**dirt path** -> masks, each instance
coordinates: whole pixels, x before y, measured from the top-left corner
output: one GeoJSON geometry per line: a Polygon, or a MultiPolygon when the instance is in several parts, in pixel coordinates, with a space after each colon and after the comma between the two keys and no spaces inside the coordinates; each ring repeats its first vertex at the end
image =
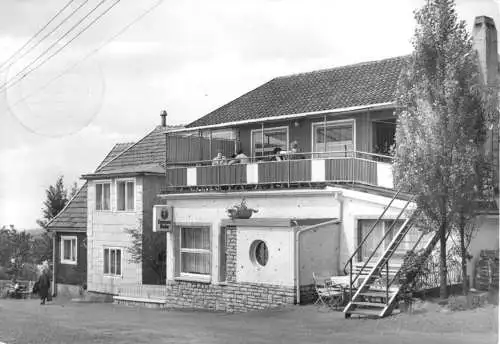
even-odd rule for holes
{"type": "Polygon", "coordinates": [[[21,344],[30,343],[64,343],[69,344],[92,343],[294,343],[426,343],[497,343],[498,333],[498,307],[489,306],[481,309],[450,313],[439,313],[435,311],[424,311],[414,315],[400,315],[378,320],[344,319],[342,313],[322,311],[313,306],[290,307],[280,310],[229,315],[220,313],[181,311],[164,311],[107,304],[83,304],[71,303],[55,304],[43,307],[35,300],[0,300],[0,342],[21,344]]]}

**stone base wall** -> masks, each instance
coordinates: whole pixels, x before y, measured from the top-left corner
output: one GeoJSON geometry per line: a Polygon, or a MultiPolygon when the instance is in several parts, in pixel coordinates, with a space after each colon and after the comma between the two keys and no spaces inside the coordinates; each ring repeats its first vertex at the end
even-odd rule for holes
{"type": "Polygon", "coordinates": [[[218,311],[231,312],[243,312],[251,310],[260,310],[270,308],[278,307],[295,303],[295,292],[293,287],[289,287],[259,284],[247,283],[208,284],[203,283],[179,281],[167,286],[166,307],[179,308],[205,309],[218,311]]]}
{"type": "Polygon", "coordinates": [[[76,298],[81,296],[82,295],[82,291],[81,287],[77,285],[63,284],[57,283],[56,286],[56,295],[58,296],[76,298]]]}

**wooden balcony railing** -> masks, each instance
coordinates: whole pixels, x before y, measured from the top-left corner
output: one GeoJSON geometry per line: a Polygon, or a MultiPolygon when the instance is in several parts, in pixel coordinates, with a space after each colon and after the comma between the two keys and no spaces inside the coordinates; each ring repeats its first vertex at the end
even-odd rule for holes
{"type": "Polygon", "coordinates": [[[260,162],[254,162],[246,164],[218,165],[203,165],[201,161],[190,167],[182,167],[168,168],[166,175],[168,192],[199,188],[238,187],[263,185],[284,184],[288,185],[322,183],[355,183],[388,188],[393,188],[392,165],[387,162],[377,161],[359,157],[355,153],[348,157],[331,158],[319,159],[306,159],[260,162]]]}

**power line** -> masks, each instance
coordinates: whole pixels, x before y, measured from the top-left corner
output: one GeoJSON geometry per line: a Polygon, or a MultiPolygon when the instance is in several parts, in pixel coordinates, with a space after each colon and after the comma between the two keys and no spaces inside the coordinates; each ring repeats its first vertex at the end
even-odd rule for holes
{"type": "Polygon", "coordinates": [[[44,36],[34,45],[30,49],[26,51],[14,61],[8,63],[11,59],[23,49],[46,28],[51,24],[54,19],[68,7],[71,3],[76,0],[72,0],[62,9],[38,32],[26,43],[8,59],[0,66],[0,71],[7,68],[11,66],[25,56],[31,51],[39,45],[48,37],[53,33],[59,28],[78,11],[90,0],[85,0],[75,9],[67,16],[54,28],[50,32],[44,36]]]}
{"type": "MultiPolygon", "coordinates": [[[[35,68],[27,71],[29,72],[24,73],[27,69],[33,65],[45,55],[56,45],[60,42],[69,34],[79,25],[101,6],[108,0],[101,0],[96,6],[60,37],[57,41],[52,44],[32,61],[20,71],[13,77],[9,80],[0,86],[0,91],[5,90],[16,84],[21,80],[25,78],[30,72],[37,69],[47,61],[45,59],[42,63],[35,68]],[[14,79],[21,75],[23,74],[21,78],[9,85],[14,79]]],[[[76,38],[80,36],[84,32],[94,23],[105,14],[118,3],[122,0],[115,0],[115,2],[107,9],[103,12],[95,19],[81,31],[69,41],[65,44],[60,49],[56,50],[56,53],[49,56],[49,59],[54,56],[63,49],[76,38]]]]}
{"type": "Polygon", "coordinates": [[[22,98],[15,102],[12,106],[15,107],[20,103],[32,97],[49,86],[51,84],[75,68],[109,44],[124,33],[131,27],[141,20],[147,15],[155,9],[165,1],[163,0],[159,0],[143,12],[132,21],[124,27],[98,47],[90,52],[81,59],[57,75],[35,91],[22,98]]]}

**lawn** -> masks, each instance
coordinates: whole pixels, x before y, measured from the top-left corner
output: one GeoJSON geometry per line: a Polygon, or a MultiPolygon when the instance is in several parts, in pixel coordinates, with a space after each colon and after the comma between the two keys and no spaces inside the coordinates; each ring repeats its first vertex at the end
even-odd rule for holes
{"type": "Polygon", "coordinates": [[[312,306],[292,306],[278,310],[237,314],[214,313],[197,311],[170,311],[130,307],[119,305],[95,303],[76,303],[58,300],[48,306],[40,306],[38,300],[0,300],[0,341],[8,344],[49,343],[55,344],[106,343],[118,344],[127,343],[292,343],[427,343],[498,343],[498,307],[489,305],[479,309],[457,312],[442,313],[432,309],[423,309],[412,315],[403,314],[377,320],[366,320],[354,318],[346,320],[341,312],[328,311],[312,306]]]}

